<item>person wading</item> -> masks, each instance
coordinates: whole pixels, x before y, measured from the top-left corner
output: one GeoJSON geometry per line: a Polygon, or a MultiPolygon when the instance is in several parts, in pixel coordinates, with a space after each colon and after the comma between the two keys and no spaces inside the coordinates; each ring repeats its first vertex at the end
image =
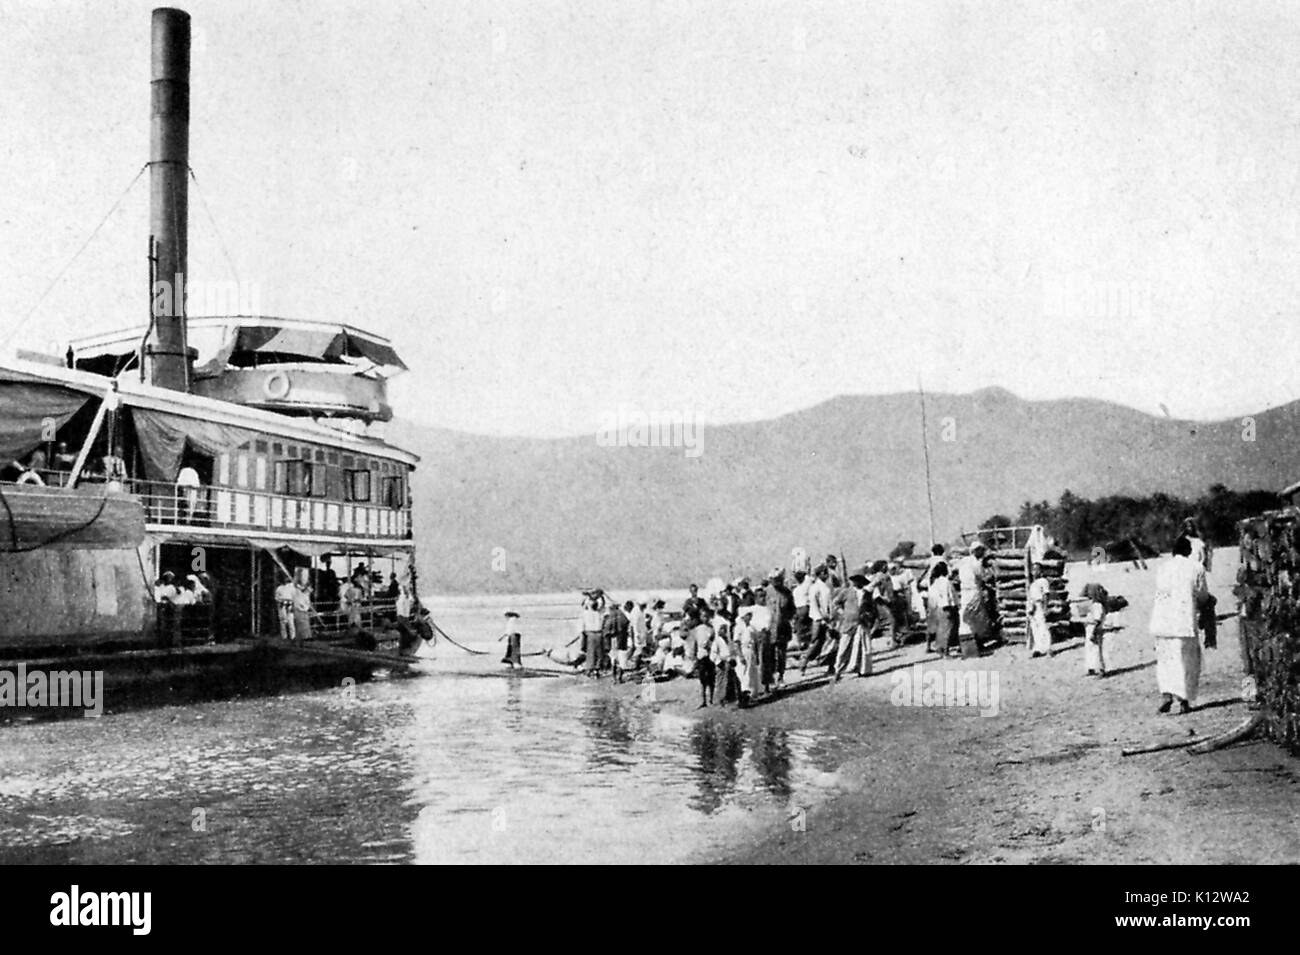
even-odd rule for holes
{"type": "Polygon", "coordinates": [[[516,625],[520,615],[511,609],[504,612],[506,631],[497,641],[506,641],[506,651],[501,662],[509,665],[512,670],[517,666],[522,667],[522,653],[521,649],[522,637],[516,625]]]}
{"type": "Polygon", "coordinates": [[[585,653],[585,671],[588,676],[599,676],[601,666],[603,635],[602,631],[603,613],[603,592],[598,588],[585,592],[581,613],[581,623],[585,653]]]}

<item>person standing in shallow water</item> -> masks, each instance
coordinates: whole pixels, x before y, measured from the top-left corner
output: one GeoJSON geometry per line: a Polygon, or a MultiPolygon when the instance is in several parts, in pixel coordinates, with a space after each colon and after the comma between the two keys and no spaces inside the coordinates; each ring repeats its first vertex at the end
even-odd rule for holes
{"type": "Polygon", "coordinates": [[[712,658],[712,643],[715,638],[713,629],[696,609],[688,616],[689,634],[687,640],[687,656],[694,661],[694,672],[700,683],[701,691],[701,708],[711,705],[714,699],[715,665],[712,658]]]}
{"type": "Polygon", "coordinates": [[[506,620],[506,632],[498,639],[506,641],[506,651],[501,662],[509,665],[513,671],[516,665],[522,668],[521,635],[517,629],[518,613],[512,610],[507,610],[504,615],[506,620]]]}
{"type": "Polygon", "coordinates": [[[603,592],[599,588],[584,592],[581,615],[581,623],[585,653],[585,671],[588,676],[599,676],[601,665],[603,634],[603,615],[604,607],[603,592]]]}

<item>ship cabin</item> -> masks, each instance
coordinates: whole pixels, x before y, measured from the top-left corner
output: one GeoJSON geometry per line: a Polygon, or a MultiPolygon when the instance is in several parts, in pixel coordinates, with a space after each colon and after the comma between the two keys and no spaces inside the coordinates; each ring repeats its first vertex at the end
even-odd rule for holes
{"type": "Polygon", "coordinates": [[[90,642],[171,644],[280,633],[275,590],[299,568],[308,568],[313,590],[313,636],[344,633],[350,621],[340,602],[352,578],[365,592],[361,626],[370,631],[393,617],[401,588],[416,589],[410,480],[418,457],[383,440],[383,427],[391,417],[385,381],[406,367],[385,339],[348,326],[256,316],[189,319],[189,345],[195,356],[187,392],[146,384],[139,368],[145,328],[75,340],[60,361],[19,359],[0,363],[0,494],[10,521],[0,540],[10,572],[0,587],[10,622],[0,644],[49,645],[90,642]],[[163,616],[155,600],[158,583],[168,571],[176,585],[196,590],[201,598],[163,616]],[[41,579],[84,582],[51,592],[41,579]]]}

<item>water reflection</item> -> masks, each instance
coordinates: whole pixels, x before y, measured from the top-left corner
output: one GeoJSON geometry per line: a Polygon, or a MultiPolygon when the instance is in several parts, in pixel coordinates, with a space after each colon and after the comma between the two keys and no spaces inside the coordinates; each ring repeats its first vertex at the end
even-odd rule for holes
{"type": "Polygon", "coordinates": [[[517,674],[512,672],[506,675],[505,722],[506,729],[518,734],[524,730],[524,718],[522,681],[517,674]]]}
{"type": "Polygon", "coordinates": [[[793,767],[793,759],[788,732],[780,728],[764,728],[759,731],[751,756],[757,770],[769,790],[776,796],[786,801],[792,794],[791,775],[793,767]]]}
{"type": "Polygon", "coordinates": [[[302,694],[200,703],[120,714],[109,719],[5,726],[6,772],[0,779],[0,861],[192,863],[197,862],[670,862],[694,859],[729,842],[746,826],[779,823],[791,798],[806,804],[819,798],[824,775],[810,753],[818,737],[801,732],[702,723],[636,697],[613,699],[573,679],[528,679],[486,668],[480,674],[386,681],[302,694]],[[194,830],[195,808],[204,809],[206,830],[194,830]]]}

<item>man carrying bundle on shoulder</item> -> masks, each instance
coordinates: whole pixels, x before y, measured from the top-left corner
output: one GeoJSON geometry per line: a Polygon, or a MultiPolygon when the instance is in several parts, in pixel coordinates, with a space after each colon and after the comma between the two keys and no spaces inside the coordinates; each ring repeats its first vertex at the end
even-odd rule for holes
{"type": "Polygon", "coordinates": [[[877,560],[869,567],[868,590],[873,605],[874,619],[867,640],[868,649],[872,638],[880,636],[888,638],[892,647],[902,646],[894,613],[894,601],[895,597],[892,580],[889,574],[888,563],[884,560],[877,560]]]}

